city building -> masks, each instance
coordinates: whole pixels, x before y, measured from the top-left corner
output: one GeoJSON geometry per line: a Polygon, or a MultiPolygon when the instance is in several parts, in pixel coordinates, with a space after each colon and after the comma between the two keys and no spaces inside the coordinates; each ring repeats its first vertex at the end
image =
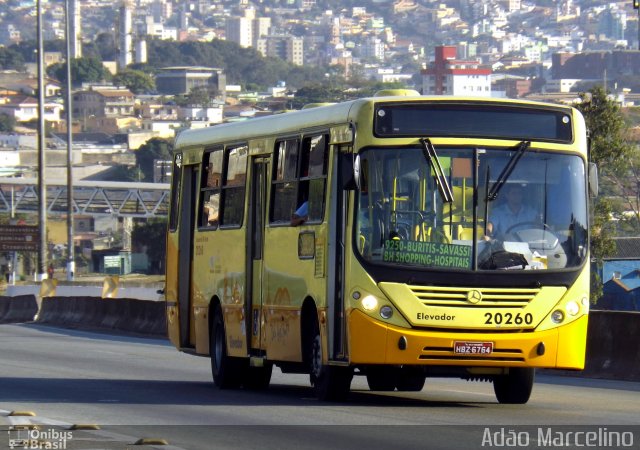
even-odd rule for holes
{"type": "MultiPolygon", "coordinates": [[[[0,98],[0,114],[5,114],[13,118],[18,122],[26,122],[38,119],[38,102],[36,98],[20,94],[22,95],[10,96],[0,98]]],[[[61,118],[62,105],[58,103],[48,102],[44,106],[44,120],[52,122],[59,122],[61,118]]]]}
{"type": "Polygon", "coordinates": [[[70,18],[69,29],[69,38],[70,54],[71,58],[78,58],[82,57],[82,42],[81,38],[82,34],[81,23],[81,0],[69,0],[69,14],[70,18]]]}
{"type": "Polygon", "coordinates": [[[257,50],[264,56],[277,57],[296,65],[304,65],[304,42],[302,38],[286,35],[271,35],[257,39],[257,50]]]}
{"type": "Polygon", "coordinates": [[[131,7],[126,2],[120,7],[119,14],[119,25],[118,30],[119,34],[118,45],[118,67],[120,71],[133,62],[132,37],[132,29],[133,23],[131,7]]]}
{"type": "Polygon", "coordinates": [[[220,95],[224,96],[226,83],[226,77],[222,69],[213,68],[198,66],[181,66],[179,67],[171,67],[161,68],[156,75],[156,87],[159,93],[167,95],[184,95],[189,93],[192,89],[203,87],[214,90],[220,95]]]}
{"type": "Polygon", "coordinates": [[[244,48],[252,47],[253,43],[253,19],[245,17],[230,17],[226,19],[226,40],[234,42],[244,48]]]}
{"type": "Polygon", "coordinates": [[[112,118],[124,116],[134,116],[135,97],[132,92],[125,88],[106,86],[93,86],[89,89],[73,93],[73,115],[76,120],[83,121],[92,118],[112,118]]]}
{"type": "Polygon", "coordinates": [[[435,50],[435,61],[422,71],[424,95],[449,95],[472,96],[482,96],[487,97],[491,96],[491,69],[481,65],[478,60],[460,60],[456,59],[457,50],[455,46],[437,46],[435,50]]]}

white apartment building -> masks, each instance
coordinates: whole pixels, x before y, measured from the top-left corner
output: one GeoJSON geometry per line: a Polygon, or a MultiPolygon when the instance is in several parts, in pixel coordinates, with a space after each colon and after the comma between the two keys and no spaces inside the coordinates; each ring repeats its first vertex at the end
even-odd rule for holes
{"type": "Polygon", "coordinates": [[[304,39],[287,35],[282,36],[278,35],[272,35],[258,39],[256,47],[259,52],[264,56],[277,57],[296,65],[304,65],[304,39]]]}
{"type": "Polygon", "coordinates": [[[211,107],[203,107],[195,106],[181,107],[178,112],[178,117],[180,120],[192,122],[200,122],[209,125],[223,123],[223,114],[224,110],[223,105],[218,105],[211,107]]]}
{"type": "Polygon", "coordinates": [[[579,79],[549,79],[545,84],[544,88],[546,92],[561,93],[569,93],[574,86],[578,83],[585,80],[579,79]]]}
{"type": "Polygon", "coordinates": [[[362,42],[361,49],[361,56],[367,58],[373,58],[380,61],[384,60],[385,54],[385,44],[380,38],[373,36],[369,36],[362,42]]]}
{"type": "Polygon", "coordinates": [[[252,47],[253,41],[253,19],[245,17],[230,17],[226,19],[226,40],[234,42],[245,48],[252,47]]]}
{"type": "Polygon", "coordinates": [[[269,35],[271,26],[271,17],[262,17],[253,19],[252,33],[253,33],[252,39],[252,43],[254,47],[257,45],[257,41],[261,38],[269,35]]]}

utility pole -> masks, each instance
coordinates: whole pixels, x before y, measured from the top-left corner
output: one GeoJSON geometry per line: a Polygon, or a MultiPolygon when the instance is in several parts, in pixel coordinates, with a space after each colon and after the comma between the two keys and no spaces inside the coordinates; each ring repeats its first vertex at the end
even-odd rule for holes
{"type": "Polygon", "coordinates": [[[72,54],[71,49],[72,39],[76,40],[76,36],[71,36],[71,20],[74,20],[70,13],[70,3],[78,0],[65,0],[65,26],[66,48],[66,95],[65,102],[67,129],[67,238],[67,263],[66,272],[68,281],[73,281],[75,268],[74,253],[74,219],[73,184],[73,174],[72,170],[73,160],[73,143],[72,120],[72,95],[71,64],[72,54]]]}
{"type": "Polygon", "coordinates": [[[43,33],[43,26],[41,0],[36,0],[37,28],[37,37],[38,57],[37,61],[38,87],[38,187],[39,209],[39,242],[37,276],[37,280],[41,281],[46,277],[47,249],[46,233],[47,213],[46,187],[45,180],[45,149],[46,151],[44,105],[45,100],[44,71],[44,56],[43,33]]]}
{"type": "Polygon", "coordinates": [[[640,0],[633,0],[633,6],[638,12],[638,48],[640,51],[640,0]]]}

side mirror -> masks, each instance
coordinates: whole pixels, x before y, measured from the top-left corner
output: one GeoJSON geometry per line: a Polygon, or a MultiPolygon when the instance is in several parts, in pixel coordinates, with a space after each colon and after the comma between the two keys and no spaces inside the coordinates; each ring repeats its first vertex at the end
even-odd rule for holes
{"type": "Polygon", "coordinates": [[[359,154],[357,154],[354,158],[353,167],[353,171],[355,183],[358,189],[360,190],[361,188],[361,159],[359,154]]]}
{"type": "Polygon", "coordinates": [[[598,173],[598,169],[596,163],[589,163],[588,170],[589,170],[588,174],[589,192],[592,197],[597,197],[599,190],[598,173]]]}
{"type": "Polygon", "coordinates": [[[359,158],[350,153],[340,153],[340,174],[342,189],[347,190],[353,190],[357,189],[359,181],[359,158]]]}

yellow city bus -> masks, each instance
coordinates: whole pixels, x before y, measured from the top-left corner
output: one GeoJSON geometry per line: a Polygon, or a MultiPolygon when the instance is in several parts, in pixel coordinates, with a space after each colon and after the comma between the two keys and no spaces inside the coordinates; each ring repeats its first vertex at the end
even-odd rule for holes
{"type": "Polygon", "coordinates": [[[421,391],[427,377],[451,377],[492,382],[499,403],[527,403],[532,389],[535,368],[583,369],[589,304],[588,197],[595,180],[587,159],[587,135],[582,115],[573,107],[503,99],[436,97],[400,92],[269,116],[180,133],[176,138],[167,243],[166,290],[169,340],[181,351],[211,357],[213,381],[219,388],[267,388],[274,364],[284,373],[307,373],[319,399],[343,399],[348,394],[353,375],[363,375],[372,390],[421,391]],[[519,206],[511,201],[519,195],[519,206]]]}

